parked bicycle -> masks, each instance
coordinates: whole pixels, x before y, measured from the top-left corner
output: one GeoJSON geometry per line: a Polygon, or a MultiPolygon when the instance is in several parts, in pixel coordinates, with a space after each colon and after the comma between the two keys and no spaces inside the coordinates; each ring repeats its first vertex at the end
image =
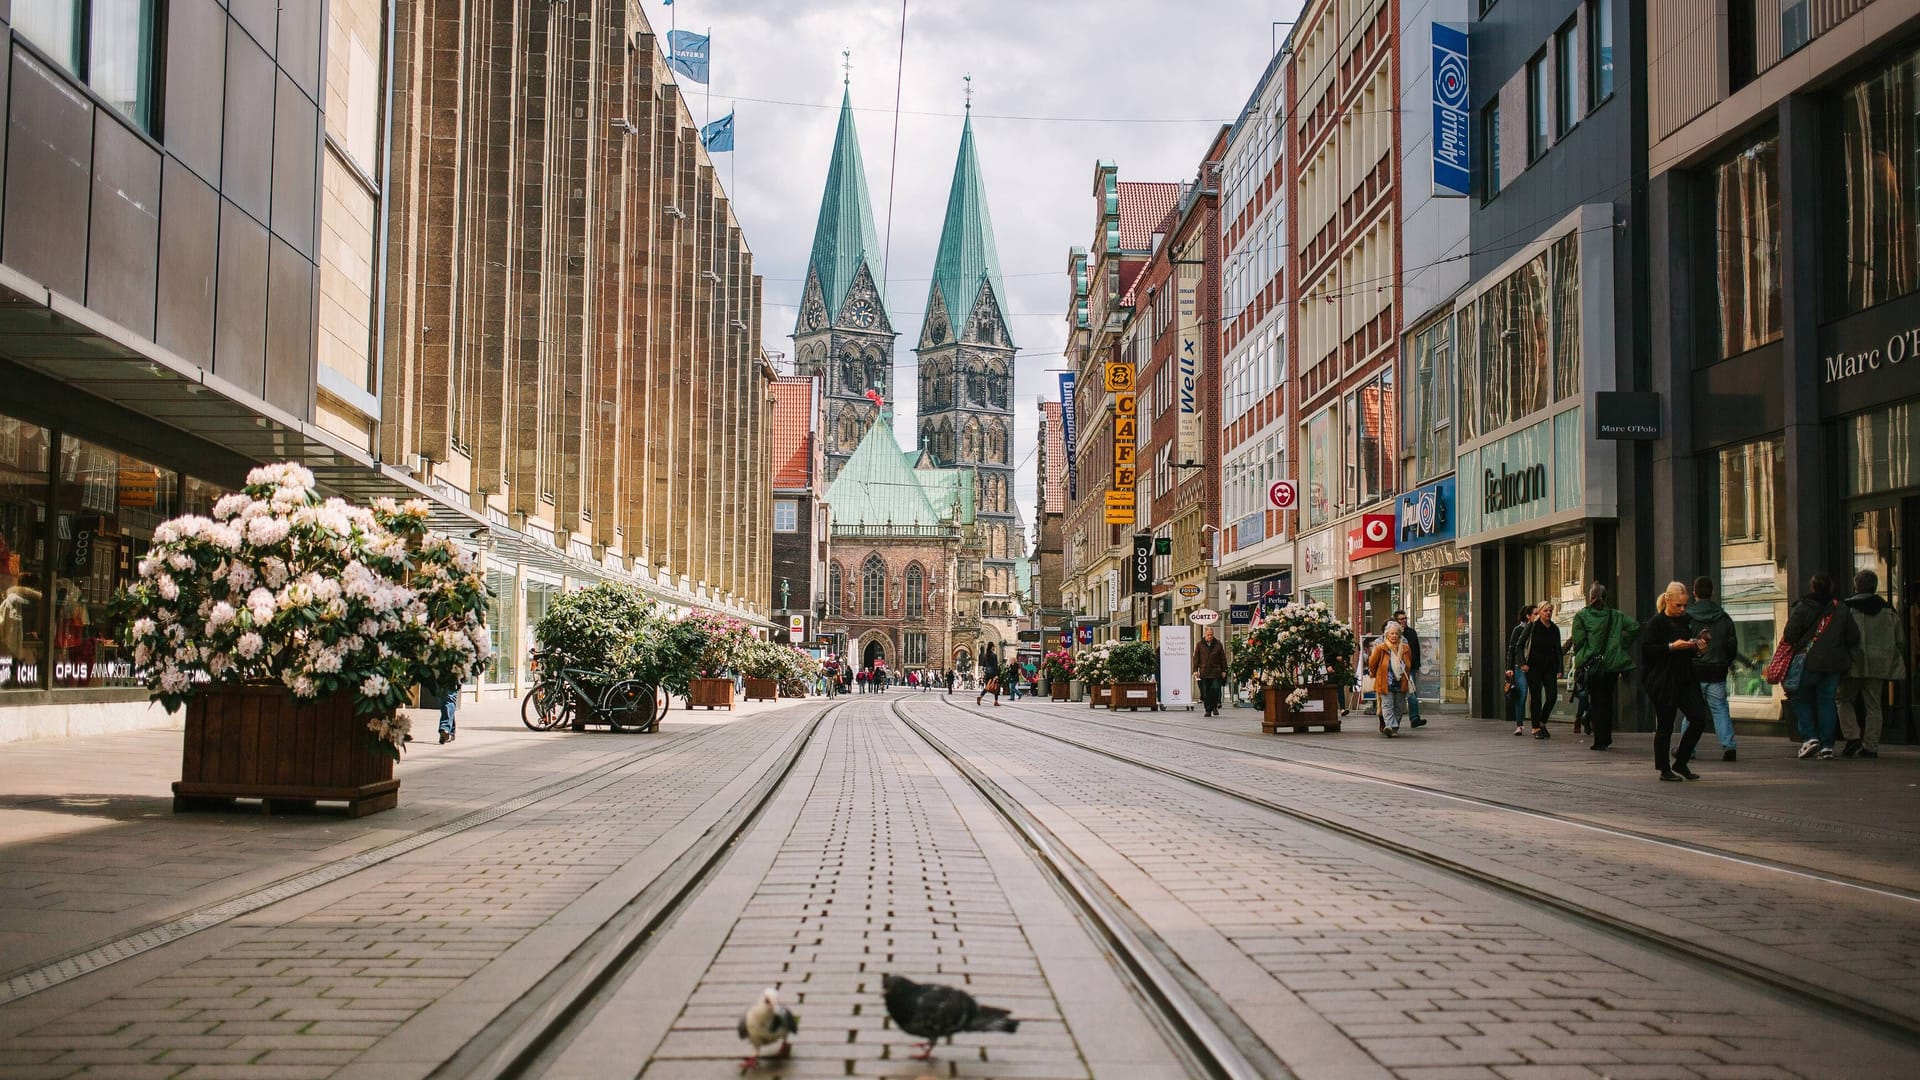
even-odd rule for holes
{"type": "Polygon", "coordinates": [[[552,730],[564,726],[580,732],[590,725],[604,724],[617,732],[655,732],[667,708],[665,696],[657,688],[642,682],[592,670],[560,667],[552,655],[538,652],[533,656],[537,679],[523,700],[522,720],[532,730],[552,730]]]}

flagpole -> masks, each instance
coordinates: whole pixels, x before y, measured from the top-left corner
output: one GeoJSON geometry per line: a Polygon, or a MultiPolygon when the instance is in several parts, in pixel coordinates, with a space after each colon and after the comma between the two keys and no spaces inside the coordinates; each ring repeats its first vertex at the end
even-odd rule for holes
{"type": "Polygon", "coordinates": [[[710,25],[707,29],[707,48],[708,78],[704,84],[705,92],[705,102],[706,122],[711,123],[711,110],[710,106],[711,90],[710,84],[712,55],[711,50],[711,30],[710,25]]]}

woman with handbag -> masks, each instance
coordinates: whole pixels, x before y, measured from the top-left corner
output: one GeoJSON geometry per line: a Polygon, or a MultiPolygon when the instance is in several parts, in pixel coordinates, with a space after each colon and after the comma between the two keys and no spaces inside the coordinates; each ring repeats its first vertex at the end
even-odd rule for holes
{"type": "Polygon", "coordinates": [[[1374,689],[1380,706],[1379,731],[1390,739],[1399,733],[1401,716],[1405,714],[1412,675],[1412,658],[1410,645],[1404,640],[1400,623],[1387,622],[1383,636],[1374,646],[1367,661],[1367,671],[1372,677],[1374,689]]]}
{"type": "Polygon", "coordinates": [[[1610,746],[1616,715],[1618,682],[1622,675],[1634,666],[1628,646],[1640,624],[1610,604],[1607,587],[1597,582],[1588,588],[1587,606],[1575,615],[1569,646],[1574,656],[1574,682],[1582,687],[1588,698],[1587,728],[1593,739],[1589,749],[1603,752],[1610,746]]]}
{"type": "Polygon", "coordinates": [[[1768,667],[1768,679],[1783,685],[1795,710],[1802,742],[1797,757],[1832,760],[1839,726],[1837,700],[1839,681],[1850,670],[1852,653],[1860,644],[1860,631],[1849,610],[1834,597],[1832,578],[1823,572],[1809,578],[1807,594],[1792,608],[1773,660],[1768,667]]]}

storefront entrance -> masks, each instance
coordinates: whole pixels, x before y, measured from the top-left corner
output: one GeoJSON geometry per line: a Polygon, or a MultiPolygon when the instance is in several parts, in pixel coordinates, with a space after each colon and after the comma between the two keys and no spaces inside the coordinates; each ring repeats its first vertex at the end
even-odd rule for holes
{"type": "Polygon", "coordinates": [[[1422,646],[1422,669],[1416,681],[1421,699],[1449,704],[1467,704],[1471,686],[1470,594],[1467,585],[1468,570],[1463,566],[1416,573],[1410,579],[1409,614],[1422,646]]]}

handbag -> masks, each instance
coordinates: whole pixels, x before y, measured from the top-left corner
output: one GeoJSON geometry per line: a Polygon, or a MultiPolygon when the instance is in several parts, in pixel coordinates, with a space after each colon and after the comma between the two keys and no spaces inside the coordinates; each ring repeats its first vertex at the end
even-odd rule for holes
{"type": "Polygon", "coordinates": [[[1796,652],[1793,645],[1783,640],[1777,648],[1764,673],[1767,682],[1779,684],[1790,694],[1797,691],[1804,677],[1806,657],[1833,619],[1833,615],[1830,611],[1824,615],[1808,637],[1804,638],[1805,648],[1796,652]]]}

